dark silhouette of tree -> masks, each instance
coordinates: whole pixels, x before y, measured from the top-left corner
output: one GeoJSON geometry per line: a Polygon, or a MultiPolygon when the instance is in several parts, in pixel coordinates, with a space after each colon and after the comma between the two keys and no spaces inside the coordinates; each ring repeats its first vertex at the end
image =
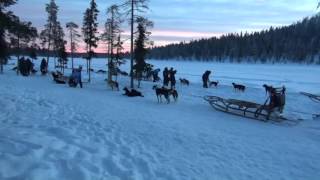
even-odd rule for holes
{"type": "MultiPolygon", "coordinates": [[[[53,50],[55,54],[55,61],[58,57],[58,62],[61,69],[64,73],[64,65],[61,63],[66,63],[63,61],[61,61],[61,59],[59,55],[59,50],[60,52],[62,48],[63,49],[65,50],[65,46],[66,42],[64,39],[65,34],[64,33],[63,28],[61,26],[59,21],[58,20],[57,24],[54,29],[53,40],[53,50]]],[[[56,65],[56,60],[55,62],[55,67],[56,65]]]]}
{"type": "Polygon", "coordinates": [[[68,54],[67,54],[65,46],[64,45],[60,47],[59,46],[58,53],[58,60],[62,73],[64,73],[64,69],[66,68],[64,68],[67,62],[68,54]]]}
{"type": "MultiPolygon", "coordinates": [[[[48,15],[47,23],[45,24],[45,28],[40,34],[40,38],[42,42],[43,47],[47,46],[46,47],[48,52],[52,50],[57,50],[55,49],[54,48],[56,39],[54,39],[55,34],[58,29],[59,31],[59,28],[60,24],[57,19],[58,7],[55,2],[55,0],[50,0],[50,4],[46,4],[46,8],[45,8],[48,15]]],[[[49,65],[49,58],[50,53],[48,53],[47,58],[47,62],[49,65]]]]}
{"type": "Polygon", "coordinates": [[[11,26],[9,30],[10,32],[9,37],[10,35],[10,41],[11,49],[16,49],[15,52],[15,54],[17,58],[17,74],[19,74],[19,64],[21,63],[18,63],[20,57],[21,49],[19,48],[23,47],[27,47],[30,42],[34,41],[37,36],[38,36],[36,28],[32,27],[32,23],[30,22],[20,22],[19,18],[17,17],[13,18],[13,19],[15,26],[11,26]]]}
{"type": "Polygon", "coordinates": [[[84,14],[83,25],[82,30],[84,38],[84,41],[86,44],[87,58],[86,56],[87,62],[87,71],[89,74],[89,83],[91,80],[91,60],[94,55],[94,50],[92,49],[97,47],[97,43],[99,39],[97,36],[98,32],[98,26],[97,17],[99,12],[97,8],[97,4],[96,4],[95,0],[91,0],[90,4],[90,8],[86,9],[85,13],[84,14]]]}
{"type": "Polygon", "coordinates": [[[3,64],[5,64],[7,60],[9,54],[8,53],[8,46],[6,40],[6,33],[10,35],[8,36],[14,37],[15,35],[19,35],[23,38],[31,37],[35,37],[37,33],[36,29],[32,27],[31,28],[31,23],[23,22],[20,21],[18,17],[13,14],[12,12],[7,10],[8,7],[15,4],[18,0],[1,0],[0,3],[0,71],[2,74],[3,70],[3,64]]]}
{"type": "Polygon", "coordinates": [[[76,52],[77,51],[79,39],[81,36],[78,31],[77,29],[80,27],[75,23],[73,22],[68,22],[66,25],[66,27],[68,30],[70,34],[69,36],[70,38],[70,48],[72,64],[72,69],[74,69],[74,60],[73,62],[74,56],[74,52],[76,52]]]}
{"type": "Polygon", "coordinates": [[[153,27],[153,23],[147,19],[141,17],[137,19],[137,25],[138,23],[137,30],[138,36],[136,40],[135,41],[135,46],[134,55],[135,63],[134,68],[135,66],[135,72],[138,79],[138,88],[140,88],[141,81],[142,75],[146,66],[146,64],[145,59],[148,51],[146,47],[146,43],[147,44],[149,40],[148,36],[149,37],[151,33],[147,31],[147,28],[152,27],[153,27]]]}
{"type": "Polygon", "coordinates": [[[106,23],[105,24],[105,31],[102,35],[102,40],[106,42],[107,43],[108,59],[108,64],[107,62],[108,68],[108,78],[107,78],[109,82],[112,81],[112,75],[117,73],[116,70],[117,66],[116,59],[116,55],[115,51],[117,50],[118,41],[117,43],[118,37],[120,38],[121,31],[120,27],[122,22],[121,15],[119,11],[119,7],[116,5],[111,5],[107,10],[107,14],[108,18],[106,23]]]}
{"type": "Polygon", "coordinates": [[[131,79],[130,84],[131,88],[134,88],[133,66],[134,62],[134,23],[139,16],[138,13],[142,13],[149,8],[148,7],[147,3],[150,1],[148,0],[126,0],[126,1],[122,6],[124,7],[126,15],[129,17],[129,22],[131,30],[130,39],[131,39],[130,48],[130,71],[131,79]]]}
{"type": "Polygon", "coordinates": [[[33,43],[30,48],[30,52],[29,55],[32,60],[36,60],[37,58],[37,44],[33,43]]]}

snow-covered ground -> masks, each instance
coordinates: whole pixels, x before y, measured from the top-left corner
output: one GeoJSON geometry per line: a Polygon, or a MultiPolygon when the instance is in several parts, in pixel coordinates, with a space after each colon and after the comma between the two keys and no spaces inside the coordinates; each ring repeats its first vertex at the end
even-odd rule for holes
{"type": "MultiPolygon", "coordinates": [[[[150,82],[143,82],[141,90],[146,97],[130,98],[123,96],[122,92],[112,91],[103,80],[106,75],[94,74],[91,84],[85,83],[83,89],[54,84],[50,76],[35,75],[28,77],[17,76],[10,70],[14,65],[5,66],[5,72],[0,78],[0,180],[111,180],[126,179],[144,180],[215,180],[268,180],[317,180],[320,176],[320,120],[312,119],[311,114],[319,112],[320,105],[299,94],[300,91],[319,93],[320,85],[320,68],[316,66],[278,65],[249,65],[167,61],[150,61],[157,67],[175,67],[178,71],[177,78],[182,77],[191,80],[191,86],[176,85],[180,96],[178,102],[169,104],[158,104],[150,82]],[[218,112],[213,109],[200,96],[213,95],[254,101],[262,104],[267,97],[261,85],[265,83],[279,86],[286,85],[288,90],[285,116],[305,119],[296,126],[284,126],[256,121],[218,112]],[[222,84],[217,88],[201,89],[201,75],[206,69],[214,71],[211,79],[218,80],[222,84]],[[234,92],[231,87],[231,82],[244,83],[248,88],[245,93],[234,92]]],[[[105,60],[93,60],[94,69],[105,69],[105,60]]],[[[126,77],[119,77],[120,87],[128,85],[130,80],[126,77]]],[[[121,69],[128,70],[128,65],[124,65],[121,69]]],[[[77,64],[86,63],[78,59],[77,64]]]]}

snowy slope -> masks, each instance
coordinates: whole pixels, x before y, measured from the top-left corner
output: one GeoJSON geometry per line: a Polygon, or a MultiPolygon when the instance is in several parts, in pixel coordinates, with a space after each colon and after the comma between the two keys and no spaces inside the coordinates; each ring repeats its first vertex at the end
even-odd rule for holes
{"type": "MultiPolygon", "coordinates": [[[[16,76],[14,72],[6,70],[5,74],[0,76],[0,179],[33,180],[71,180],[93,179],[91,180],[127,179],[186,180],[190,179],[204,180],[208,179],[227,180],[269,179],[294,180],[317,180],[320,176],[320,121],[311,119],[311,113],[319,113],[319,105],[298,94],[300,82],[305,80],[309,82],[303,87],[315,93],[319,87],[319,80],[315,78],[313,73],[319,73],[318,67],[284,67],[285,71],[278,67],[243,65],[214,64],[212,69],[223,85],[216,88],[204,90],[198,82],[201,74],[208,66],[197,63],[163,62],[152,61],[159,67],[171,65],[179,70],[178,77],[187,77],[193,84],[189,87],[181,86],[178,82],[179,102],[170,104],[158,104],[150,82],[143,82],[141,91],[145,94],[145,98],[129,98],[122,96],[122,92],[111,91],[104,82],[105,75],[94,74],[93,83],[85,84],[83,89],[54,84],[49,76],[36,75],[29,77],[16,76]],[[289,85],[286,115],[306,119],[296,126],[290,127],[255,121],[234,116],[215,111],[198,96],[213,95],[251,100],[262,104],[266,98],[260,83],[265,82],[278,85],[289,85]],[[242,79],[249,87],[246,93],[234,93],[229,83],[235,79],[238,83],[242,79]],[[301,68],[305,73],[293,72],[293,68],[301,68]],[[269,69],[262,74],[261,69],[269,69]]],[[[95,60],[95,69],[104,68],[104,61],[95,60]]],[[[130,83],[126,77],[120,77],[121,88],[130,83]]],[[[7,66],[7,70],[14,66],[7,66]]]]}

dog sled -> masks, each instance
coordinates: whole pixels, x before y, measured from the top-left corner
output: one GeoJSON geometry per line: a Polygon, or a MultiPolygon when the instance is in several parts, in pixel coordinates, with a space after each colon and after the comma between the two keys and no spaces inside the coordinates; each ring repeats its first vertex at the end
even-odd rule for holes
{"type": "Polygon", "coordinates": [[[300,94],[304,95],[310,98],[312,101],[320,103],[320,95],[317,95],[305,92],[300,92],[300,94]]]}
{"type": "Polygon", "coordinates": [[[270,102],[268,106],[267,103],[268,101],[272,101],[273,98],[271,97],[266,100],[265,104],[260,104],[248,101],[241,100],[235,99],[226,99],[221,97],[215,96],[205,96],[204,99],[216,110],[227,113],[248,118],[262,121],[267,122],[277,123],[290,126],[298,124],[300,120],[293,120],[282,116],[282,112],[284,108],[285,102],[285,94],[283,90],[279,92],[275,92],[275,96],[277,103],[276,105],[270,105],[274,102],[270,102]]]}

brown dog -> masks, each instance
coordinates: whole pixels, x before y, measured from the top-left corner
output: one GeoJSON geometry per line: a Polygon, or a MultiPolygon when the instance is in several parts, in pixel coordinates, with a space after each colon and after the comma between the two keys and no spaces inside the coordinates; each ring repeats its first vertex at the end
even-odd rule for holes
{"type": "Polygon", "coordinates": [[[119,86],[118,82],[114,81],[110,80],[112,81],[108,81],[108,85],[113,89],[111,90],[117,89],[115,90],[119,91],[119,86]]]}

